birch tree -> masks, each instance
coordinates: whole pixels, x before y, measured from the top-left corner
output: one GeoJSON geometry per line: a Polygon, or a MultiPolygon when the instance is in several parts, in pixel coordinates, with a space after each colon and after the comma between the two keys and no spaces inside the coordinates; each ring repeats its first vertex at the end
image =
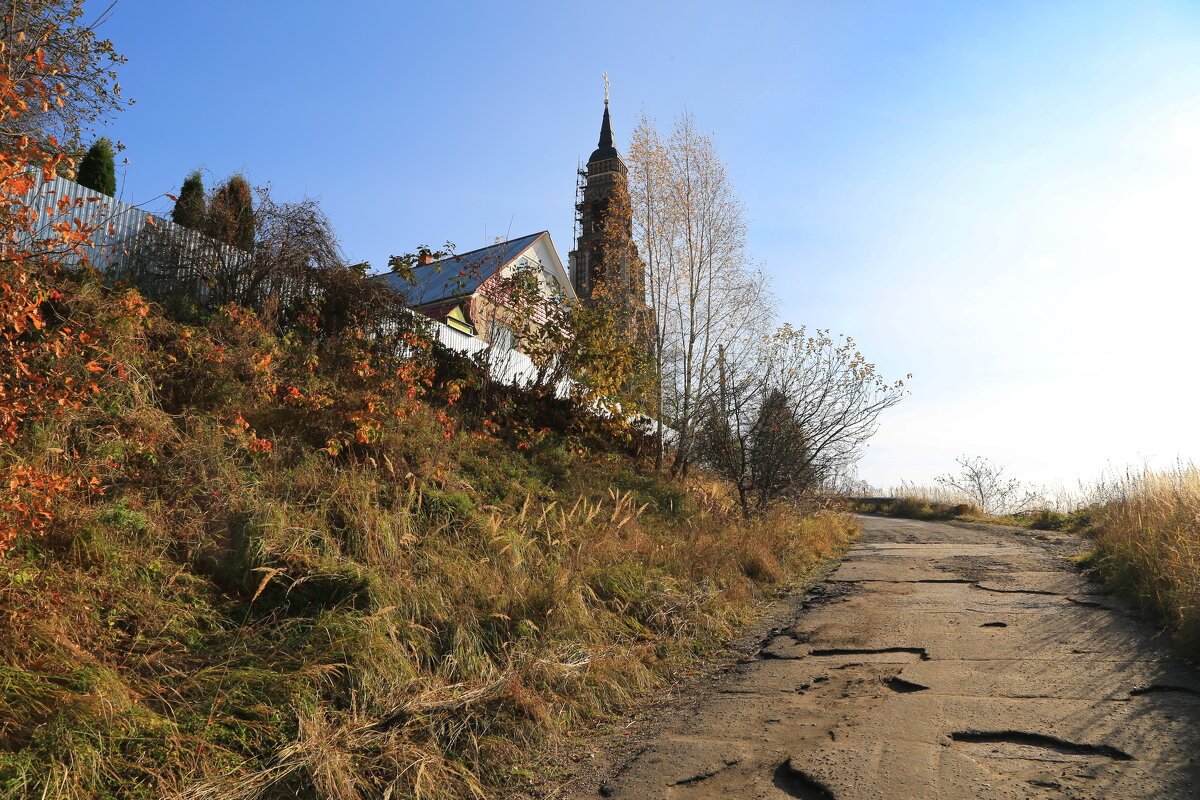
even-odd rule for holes
{"type": "Polygon", "coordinates": [[[632,235],[645,265],[647,304],[651,307],[653,322],[650,333],[653,341],[650,370],[653,388],[651,406],[655,421],[655,468],[661,468],[664,457],[663,419],[664,415],[664,355],[667,351],[666,309],[676,290],[676,271],[663,267],[664,253],[669,251],[673,217],[668,212],[665,190],[671,175],[666,143],[662,139],[651,118],[643,111],[632,132],[628,152],[628,187],[632,218],[632,235]]]}
{"type": "Polygon", "coordinates": [[[652,309],[656,347],[654,370],[658,387],[657,416],[675,429],[675,456],[671,472],[685,472],[693,457],[697,424],[704,406],[718,388],[717,361],[721,346],[730,360],[741,359],[770,323],[770,305],[764,276],[746,266],[744,210],[711,137],[699,130],[692,114],[686,111],[676,119],[670,136],[664,139],[644,112],[634,129],[629,152],[630,192],[635,242],[646,266],[647,301],[652,309]]]}

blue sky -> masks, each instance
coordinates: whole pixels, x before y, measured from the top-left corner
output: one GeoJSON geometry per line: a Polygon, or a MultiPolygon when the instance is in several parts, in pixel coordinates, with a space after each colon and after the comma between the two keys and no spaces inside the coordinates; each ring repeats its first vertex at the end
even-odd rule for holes
{"type": "Polygon", "coordinates": [[[127,145],[124,197],[163,210],[188,171],[202,166],[211,181],[239,171],[285,198],[317,197],[333,220],[349,257],[383,268],[389,255],[449,240],[465,251],[500,237],[549,229],[561,254],[570,249],[574,169],[595,145],[602,105],[601,71],[610,72],[618,148],[643,107],[665,126],[686,105],[717,141],[749,213],[749,255],[772,277],[783,320],[853,335],[886,375],[913,373],[911,397],[886,417],[860,471],[883,488],[904,479],[923,482],[951,468],[957,454],[987,455],[1032,482],[1072,484],[1109,468],[1200,456],[1194,352],[1200,220],[1200,5],[1193,2],[809,2],[403,3],[354,0],[348,3],[121,0],[105,32],[129,58],[121,83],[137,104],[104,131],[127,145]]]}

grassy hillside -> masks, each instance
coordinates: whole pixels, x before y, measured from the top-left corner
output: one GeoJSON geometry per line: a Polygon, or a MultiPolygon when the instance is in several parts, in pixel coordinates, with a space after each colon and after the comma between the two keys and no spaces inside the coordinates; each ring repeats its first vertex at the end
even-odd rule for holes
{"type": "Polygon", "coordinates": [[[491,387],[446,353],[402,359],[346,326],[335,335],[300,321],[284,330],[236,308],[181,323],[144,306],[136,296],[85,283],[73,288],[57,319],[84,321],[108,352],[101,364],[78,365],[96,375],[93,399],[30,427],[3,453],[8,462],[51,473],[72,470],[93,490],[59,493],[43,533],[18,536],[0,563],[0,798],[322,798],[507,796],[530,780],[546,745],[664,685],[752,614],[756,601],[785,589],[850,538],[853,524],[836,512],[782,508],[755,522],[742,522],[722,484],[697,476],[677,482],[655,474],[639,456],[637,439],[566,404],[491,387]]]}

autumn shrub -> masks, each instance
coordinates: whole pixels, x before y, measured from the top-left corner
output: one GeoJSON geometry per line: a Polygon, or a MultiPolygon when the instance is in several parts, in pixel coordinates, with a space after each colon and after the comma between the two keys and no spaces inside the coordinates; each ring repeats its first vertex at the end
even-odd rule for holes
{"type": "MultiPolygon", "coordinates": [[[[56,516],[57,508],[84,493],[101,491],[94,465],[82,464],[73,449],[34,450],[26,459],[24,445],[61,417],[77,412],[102,391],[103,376],[115,362],[96,326],[103,322],[77,313],[71,287],[61,279],[69,268],[87,268],[87,250],[96,226],[70,215],[85,199],[33,197],[39,181],[54,177],[87,124],[121,107],[113,66],[123,61],[108,41],[98,39],[93,28],[80,23],[83,0],[33,0],[10,7],[0,23],[0,114],[6,121],[0,142],[0,288],[0,554],[22,533],[43,533],[56,516]],[[48,216],[64,220],[46,223],[48,216]]],[[[145,310],[139,299],[128,295],[106,309],[135,323],[145,310]]]]}

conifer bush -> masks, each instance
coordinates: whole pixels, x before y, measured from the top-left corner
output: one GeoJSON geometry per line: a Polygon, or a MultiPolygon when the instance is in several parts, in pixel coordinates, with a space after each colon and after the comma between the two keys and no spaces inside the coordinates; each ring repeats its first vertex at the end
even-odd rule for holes
{"type": "Polygon", "coordinates": [[[195,170],[187,176],[183,183],[172,212],[172,221],[185,227],[195,230],[203,230],[206,224],[207,210],[202,177],[199,170],[195,170]]]}
{"type": "Polygon", "coordinates": [[[89,149],[79,164],[75,181],[81,185],[111,197],[116,196],[116,185],[114,155],[111,141],[105,137],[100,137],[89,149]]]}
{"type": "Polygon", "coordinates": [[[209,205],[207,220],[207,232],[213,238],[248,252],[254,250],[255,232],[255,222],[251,187],[243,175],[235,175],[215,191],[209,205]]]}

